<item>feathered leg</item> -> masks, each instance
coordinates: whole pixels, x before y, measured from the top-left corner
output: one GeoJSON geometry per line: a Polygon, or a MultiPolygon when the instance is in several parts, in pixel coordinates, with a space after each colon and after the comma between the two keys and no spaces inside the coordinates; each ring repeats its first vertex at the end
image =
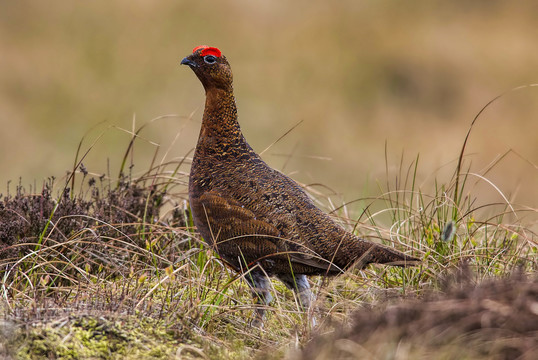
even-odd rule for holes
{"type": "Polygon", "coordinates": [[[312,313],[312,309],[311,305],[314,299],[314,296],[312,292],[306,275],[302,274],[296,275],[294,276],[290,274],[280,274],[278,276],[279,280],[283,282],[286,286],[288,288],[296,293],[301,307],[308,315],[312,327],[316,326],[316,320],[312,313]]]}
{"type": "Polygon", "coordinates": [[[272,295],[270,293],[270,280],[264,272],[260,271],[253,270],[245,275],[245,279],[251,288],[254,299],[254,303],[256,304],[255,314],[251,324],[254,327],[262,328],[265,312],[265,307],[270,303],[272,299],[272,295]]]}
{"type": "Polygon", "coordinates": [[[296,275],[294,276],[290,274],[280,274],[276,277],[285,284],[287,288],[294,291],[297,295],[302,309],[306,311],[310,308],[313,297],[306,275],[302,274],[296,275]]]}

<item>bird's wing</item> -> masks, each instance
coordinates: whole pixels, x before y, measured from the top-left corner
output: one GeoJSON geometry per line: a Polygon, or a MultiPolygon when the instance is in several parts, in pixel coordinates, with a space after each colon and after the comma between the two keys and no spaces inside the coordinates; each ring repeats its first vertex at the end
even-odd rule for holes
{"type": "MultiPolygon", "coordinates": [[[[343,270],[339,268],[334,264],[329,261],[318,256],[304,253],[300,252],[302,253],[291,254],[290,257],[292,263],[295,264],[294,267],[301,266],[322,270],[329,272],[343,272],[343,270]]],[[[310,271],[305,271],[303,272],[307,273],[310,271]]]]}
{"type": "Polygon", "coordinates": [[[294,245],[292,241],[281,238],[279,230],[273,225],[257,218],[253,212],[242,205],[236,200],[213,191],[205,193],[190,206],[200,206],[201,214],[205,215],[210,230],[211,242],[216,247],[216,251],[227,260],[237,264],[236,259],[243,263],[249,264],[266,259],[270,261],[278,268],[288,268],[291,264],[296,272],[311,272],[312,268],[335,271],[334,265],[318,256],[307,248],[298,244],[294,245]]]}
{"type": "MultiPolygon", "coordinates": [[[[190,205],[199,207],[197,214],[204,216],[209,229],[210,242],[215,246],[215,250],[226,259],[237,264],[236,259],[240,259],[241,263],[249,264],[266,259],[270,261],[278,268],[282,269],[292,267],[296,273],[307,273],[323,271],[337,272],[341,270],[329,261],[319,256],[299,242],[282,238],[281,233],[273,224],[257,218],[254,212],[246,208],[236,200],[215,191],[205,193],[190,205]]],[[[294,219],[291,213],[288,222],[293,223],[294,219]]],[[[280,221],[287,221],[281,218],[280,221]]]]}
{"type": "Polygon", "coordinates": [[[268,254],[279,252],[279,232],[277,228],[267,222],[257,219],[254,213],[233,199],[222,195],[216,192],[206,192],[191,206],[198,206],[200,211],[198,213],[205,217],[205,223],[207,223],[211,234],[213,244],[216,244],[218,253],[229,254],[237,256],[244,256],[248,259],[253,259],[260,258],[268,254]]]}

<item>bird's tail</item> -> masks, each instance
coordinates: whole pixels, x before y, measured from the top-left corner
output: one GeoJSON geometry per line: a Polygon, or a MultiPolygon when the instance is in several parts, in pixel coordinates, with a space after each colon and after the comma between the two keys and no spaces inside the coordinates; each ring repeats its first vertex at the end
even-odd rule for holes
{"type": "Polygon", "coordinates": [[[404,267],[417,265],[420,260],[416,258],[389,247],[360,239],[357,239],[356,245],[355,259],[352,264],[353,267],[358,268],[362,268],[371,263],[375,263],[396,266],[404,267]]]}
{"type": "Polygon", "coordinates": [[[331,253],[333,257],[331,260],[335,265],[344,270],[352,267],[361,269],[367,265],[373,263],[383,264],[403,267],[416,265],[420,260],[416,258],[389,247],[362,239],[351,233],[342,231],[338,241],[331,241],[332,248],[330,248],[330,254],[326,254],[330,259],[331,253]]]}

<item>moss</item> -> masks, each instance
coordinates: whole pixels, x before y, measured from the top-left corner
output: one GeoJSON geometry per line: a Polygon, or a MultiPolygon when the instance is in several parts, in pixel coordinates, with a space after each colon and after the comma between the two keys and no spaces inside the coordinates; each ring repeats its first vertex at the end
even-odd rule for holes
{"type": "Polygon", "coordinates": [[[119,317],[115,315],[106,316],[98,315],[86,315],[60,318],[39,323],[25,329],[19,328],[10,340],[11,345],[9,349],[15,359],[156,359],[175,359],[179,351],[184,359],[208,358],[215,359],[251,359],[253,352],[241,338],[224,345],[220,340],[204,335],[196,334],[190,330],[175,331],[170,329],[169,325],[162,321],[136,315],[119,317]]]}
{"type": "Polygon", "coordinates": [[[59,321],[44,323],[25,330],[19,330],[13,341],[16,357],[22,359],[86,359],[90,358],[101,359],[163,359],[172,358],[175,353],[177,347],[183,339],[175,333],[168,330],[163,323],[149,318],[126,317],[113,319],[108,319],[101,316],[81,316],[70,318],[58,325],[59,321]]]}

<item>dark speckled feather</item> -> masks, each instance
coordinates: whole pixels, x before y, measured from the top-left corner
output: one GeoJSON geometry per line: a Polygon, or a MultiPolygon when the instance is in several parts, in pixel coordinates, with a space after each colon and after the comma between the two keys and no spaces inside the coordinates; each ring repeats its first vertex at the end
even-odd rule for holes
{"type": "Polygon", "coordinates": [[[221,51],[204,51],[207,47],[201,46],[181,62],[190,66],[202,83],[206,92],[206,100],[201,129],[192,164],[189,186],[189,198],[195,225],[204,239],[211,244],[221,257],[239,272],[258,265],[258,270],[252,272],[249,282],[258,297],[266,303],[270,298],[267,289],[266,275],[276,275],[299,294],[301,302],[308,307],[310,295],[304,275],[336,275],[353,265],[363,267],[370,263],[381,263],[404,266],[418,260],[388,247],[363,240],[343,229],[326,214],[316,207],[300,186],[280,172],[269,167],[253,150],[243,137],[237,118],[236,102],[233,93],[231,68],[224,56],[214,56],[221,51]],[[305,281],[289,280],[290,275],[301,277],[305,281]]]}

